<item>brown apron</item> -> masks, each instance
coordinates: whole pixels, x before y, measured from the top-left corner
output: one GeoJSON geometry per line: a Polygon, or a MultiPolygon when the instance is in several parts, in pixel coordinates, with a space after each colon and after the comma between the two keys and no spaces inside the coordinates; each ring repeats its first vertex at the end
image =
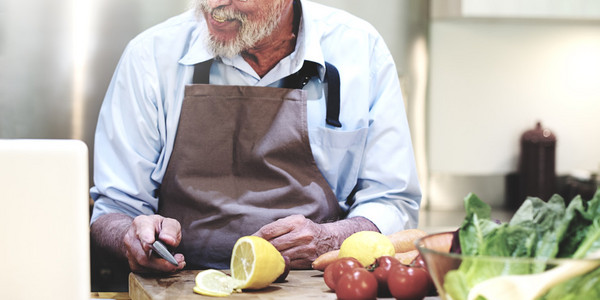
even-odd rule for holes
{"type": "MultiPolygon", "coordinates": [[[[220,86],[196,83],[201,82],[207,83],[210,63],[196,65],[194,84],[186,86],[177,133],[171,157],[160,188],[159,214],[179,220],[182,227],[182,241],[177,251],[185,255],[188,268],[229,268],[230,255],[235,242],[239,237],[252,234],[261,227],[278,219],[294,214],[301,214],[318,223],[333,221],[341,217],[341,212],[337,199],[316,165],[310,147],[307,130],[306,92],[300,89],[293,89],[241,86],[220,86]]],[[[301,81],[300,86],[304,86],[310,77],[296,74],[285,79],[287,83],[301,81]]]]}

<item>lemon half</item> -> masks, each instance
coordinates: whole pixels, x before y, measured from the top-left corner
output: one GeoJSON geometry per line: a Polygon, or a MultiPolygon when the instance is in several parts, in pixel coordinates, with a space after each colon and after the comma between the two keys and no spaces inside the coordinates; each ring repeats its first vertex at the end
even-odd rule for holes
{"type": "Polygon", "coordinates": [[[388,237],[378,232],[372,231],[361,231],[351,235],[343,241],[340,247],[339,258],[346,257],[352,257],[357,259],[362,265],[366,267],[374,263],[377,258],[383,256],[393,256],[395,253],[395,247],[388,237]]]}
{"type": "Polygon", "coordinates": [[[237,288],[246,289],[261,289],[267,287],[272,283],[283,273],[285,266],[285,262],[283,257],[277,249],[269,242],[261,237],[253,236],[245,236],[238,239],[233,248],[230,266],[231,270],[231,276],[241,283],[237,288]]]}

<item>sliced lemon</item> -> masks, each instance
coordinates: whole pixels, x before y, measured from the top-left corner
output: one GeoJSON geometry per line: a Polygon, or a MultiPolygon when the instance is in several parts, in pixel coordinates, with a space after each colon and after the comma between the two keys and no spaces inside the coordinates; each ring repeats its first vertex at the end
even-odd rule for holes
{"type": "Polygon", "coordinates": [[[235,279],[239,280],[242,284],[237,288],[246,289],[261,289],[267,287],[272,283],[283,273],[285,266],[285,262],[283,257],[277,249],[269,242],[262,238],[255,236],[245,236],[238,239],[233,248],[230,267],[231,271],[231,276],[235,279]]]}
{"type": "Polygon", "coordinates": [[[338,257],[355,257],[362,265],[366,267],[374,263],[377,258],[381,256],[393,256],[395,253],[395,247],[388,237],[378,232],[370,231],[362,231],[353,234],[344,240],[342,243],[338,257]]]}
{"type": "Polygon", "coordinates": [[[200,272],[196,275],[195,279],[196,285],[193,289],[193,291],[199,294],[210,296],[221,297],[225,297],[230,295],[236,288],[240,283],[236,280],[230,276],[218,270],[213,269],[209,269],[200,272]]]}

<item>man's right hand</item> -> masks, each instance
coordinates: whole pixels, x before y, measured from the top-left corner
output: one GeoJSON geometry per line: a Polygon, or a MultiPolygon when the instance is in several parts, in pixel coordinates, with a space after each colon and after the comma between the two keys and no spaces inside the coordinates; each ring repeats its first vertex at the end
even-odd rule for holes
{"type": "Polygon", "coordinates": [[[121,213],[110,213],[101,216],[91,225],[91,236],[95,244],[119,257],[127,258],[131,271],[140,273],[157,272],[174,272],[181,269],[186,265],[183,254],[175,254],[174,256],[178,263],[177,267],[165,260],[155,255],[151,255],[150,246],[157,238],[166,245],[172,247],[177,247],[181,240],[181,228],[180,223],[176,220],[163,217],[159,215],[143,215],[133,218],[121,213]]]}
{"type": "Polygon", "coordinates": [[[125,254],[129,263],[130,269],[134,272],[142,273],[153,272],[174,272],[181,269],[185,266],[184,255],[177,253],[174,256],[180,266],[175,266],[172,264],[156,255],[151,255],[151,245],[158,239],[168,246],[177,247],[181,240],[181,228],[180,224],[177,220],[163,217],[159,215],[141,215],[134,218],[123,238],[123,243],[125,247],[125,254]]]}

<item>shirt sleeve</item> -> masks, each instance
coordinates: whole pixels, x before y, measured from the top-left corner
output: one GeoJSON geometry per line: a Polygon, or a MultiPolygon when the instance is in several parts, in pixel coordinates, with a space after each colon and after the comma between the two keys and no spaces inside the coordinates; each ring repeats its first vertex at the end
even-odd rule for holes
{"type": "Polygon", "coordinates": [[[94,185],[89,192],[95,201],[91,220],[91,224],[101,215],[111,213],[123,213],[133,217],[142,214],[154,214],[158,207],[157,191],[158,183],[152,178],[162,147],[159,129],[157,97],[157,77],[149,47],[145,47],[135,40],[129,44],[119,62],[102,105],[96,130],[94,150],[94,185]]]}
{"type": "Polygon", "coordinates": [[[374,47],[374,51],[371,60],[371,92],[372,102],[369,114],[369,124],[367,140],[358,178],[355,196],[348,200],[350,207],[348,217],[362,216],[373,222],[383,234],[389,234],[400,230],[417,227],[421,194],[416,168],[409,128],[395,64],[389,51],[382,40],[378,39],[374,47]]]}

